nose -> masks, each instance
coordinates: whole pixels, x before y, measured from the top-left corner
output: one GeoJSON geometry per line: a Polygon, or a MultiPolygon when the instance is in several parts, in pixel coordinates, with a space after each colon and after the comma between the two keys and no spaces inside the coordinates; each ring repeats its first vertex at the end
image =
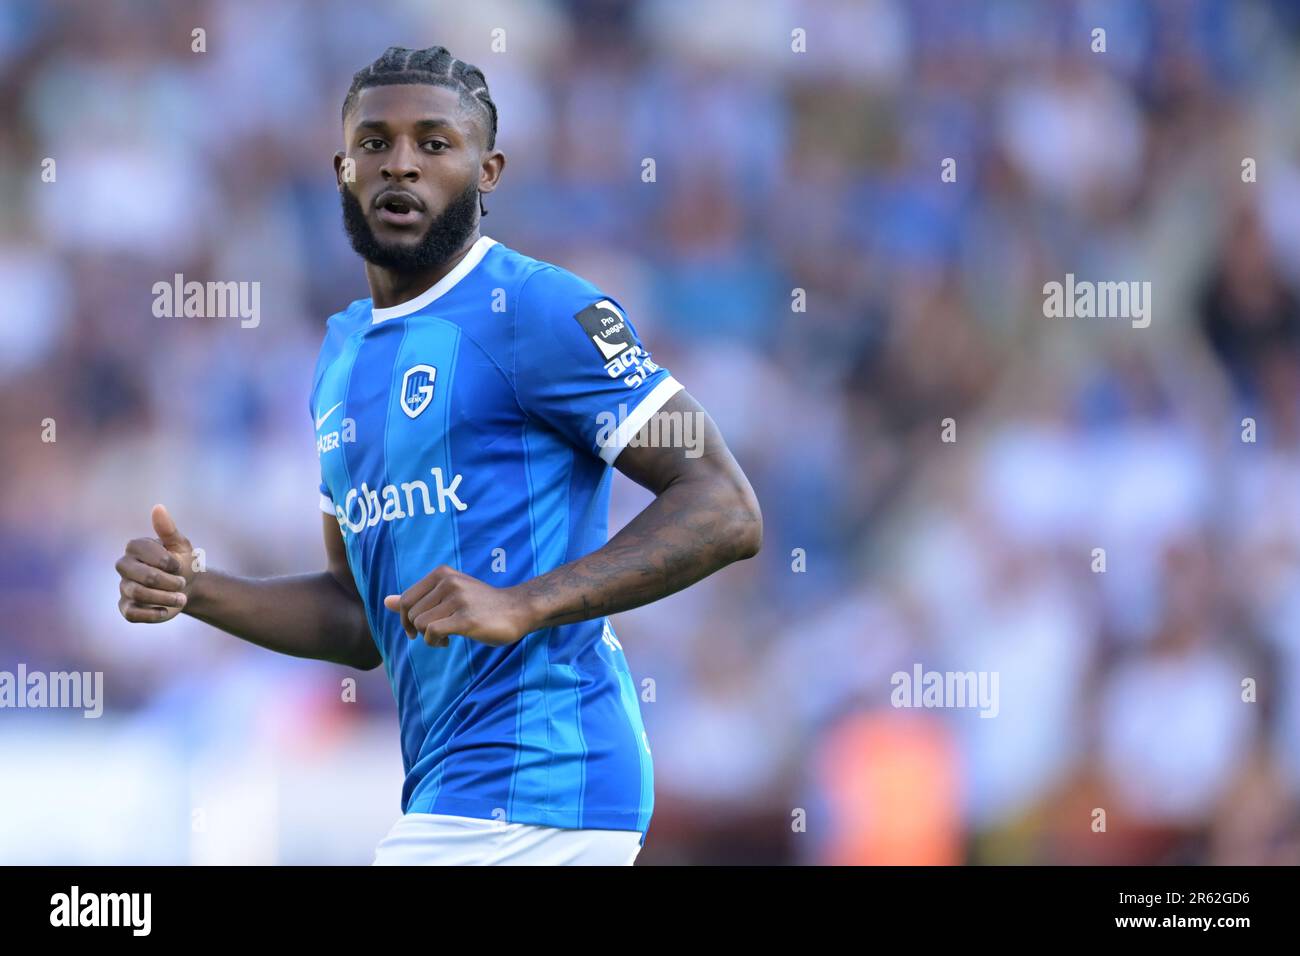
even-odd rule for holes
{"type": "Polygon", "coordinates": [[[380,171],[386,181],[400,181],[413,182],[419,179],[420,174],[414,147],[408,142],[406,138],[402,137],[394,145],[380,171]]]}

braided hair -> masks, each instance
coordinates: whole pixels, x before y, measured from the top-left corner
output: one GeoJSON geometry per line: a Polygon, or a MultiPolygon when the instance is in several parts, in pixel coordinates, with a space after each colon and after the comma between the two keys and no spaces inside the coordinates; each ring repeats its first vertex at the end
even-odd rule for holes
{"type": "MultiPolygon", "coordinates": [[[[420,50],[391,46],[374,62],[355,73],[343,104],[342,115],[344,121],[355,104],[360,92],[366,88],[389,85],[425,84],[445,87],[457,91],[463,108],[475,110],[484,118],[488,150],[494,149],[497,129],[497,108],[490,95],[486,79],[478,67],[454,57],[444,46],[435,46],[420,50]]],[[[481,215],[486,213],[480,196],[481,215]]]]}

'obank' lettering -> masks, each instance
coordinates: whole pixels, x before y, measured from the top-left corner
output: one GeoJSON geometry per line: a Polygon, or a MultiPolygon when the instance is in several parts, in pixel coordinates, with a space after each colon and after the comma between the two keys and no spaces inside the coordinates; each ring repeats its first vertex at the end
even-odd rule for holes
{"type": "Polygon", "coordinates": [[[434,467],[430,471],[434,479],[435,490],[432,496],[428,485],[421,480],[386,485],[377,491],[364,483],[348,492],[341,505],[336,505],[336,514],[341,526],[355,534],[382,521],[401,520],[418,514],[417,507],[426,515],[446,513],[448,505],[458,511],[466,511],[468,506],[458,498],[456,491],[463,476],[457,473],[448,485],[440,468],[434,467]]]}

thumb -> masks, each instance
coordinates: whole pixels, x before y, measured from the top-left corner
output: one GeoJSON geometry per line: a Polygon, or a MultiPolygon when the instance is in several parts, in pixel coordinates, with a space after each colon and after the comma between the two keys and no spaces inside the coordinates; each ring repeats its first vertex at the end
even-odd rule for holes
{"type": "Polygon", "coordinates": [[[400,611],[401,595],[389,595],[384,598],[383,603],[388,610],[396,612],[400,611]]]}
{"type": "Polygon", "coordinates": [[[174,547],[188,548],[189,544],[188,539],[180,534],[176,525],[163,504],[157,504],[152,510],[151,516],[154,530],[164,547],[170,549],[174,547]]]}

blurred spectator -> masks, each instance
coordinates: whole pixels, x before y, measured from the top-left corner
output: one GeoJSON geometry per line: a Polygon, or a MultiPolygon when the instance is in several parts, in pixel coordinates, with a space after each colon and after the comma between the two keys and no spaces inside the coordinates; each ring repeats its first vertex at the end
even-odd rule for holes
{"type": "MultiPolygon", "coordinates": [[[[326,315],[368,293],[341,228],[330,164],[349,75],[391,45],[443,44],[484,69],[500,110],[499,144],[511,159],[481,230],[520,251],[571,268],[625,301],[652,350],[716,416],[764,504],[765,552],[659,604],[618,617],[656,758],[657,810],[641,862],[1300,862],[1300,255],[1300,126],[1292,104],[1300,25],[1294,4],[1193,0],[1154,3],[734,2],[622,4],[501,0],[477,11],[441,3],[9,0],[0,7],[0,222],[0,459],[0,666],[106,671],[108,727],[0,713],[0,757],[125,755],[105,777],[125,813],[166,816],[149,845],[51,838],[60,861],[339,860],[287,813],[236,843],[191,836],[190,805],[231,767],[255,780],[278,752],[320,761],[285,785],[351,795],[328,822],[364,848],[372,825],[356,743],[377,726],[397,731],[384,675],[276,658],[186,619],[159,629],[126,626],[116,613],[115,557],[162,500],[216,566],[258,575],[299,572],[322,562],[307,392],[326,315]],[[1043,284],[1067,275],[1153,283],[1153,322],[1043,318],[1043,284]],[[152,285],[174,277],[261,282],[263,322],[153,317],[152,285]],[[914,667],[999,675],[999,714],[890,708],[891,675],[914,667]],[[1258,184],[1240,182],[1242,156],[1261,158],[1258,184]],[[205,28],[208,53],[190,52],[194,28],[205,28]],[[505,24],[506,53],[493,51],[491,28],[505,24]],[[1107,52],[1090,50],[1095,27],[1107,29],[1107,52]],[[356,705],[341,703],[346,678],[357,679],[356,705]],[[807,54],[791,51],[793,29],[805,30],[807,54]]],[[[0,859],[34,853],[30,833],[48,825],[48,760],[1,806],[0,859]]],[[[618,480],[612,524],[631,517],[645,493],[618,480]]],[[[275,801],[251,783],[241,813],[275,801]]],[[[381,812],[396,812],[396,784],[384,777],[381,812]]]]}

